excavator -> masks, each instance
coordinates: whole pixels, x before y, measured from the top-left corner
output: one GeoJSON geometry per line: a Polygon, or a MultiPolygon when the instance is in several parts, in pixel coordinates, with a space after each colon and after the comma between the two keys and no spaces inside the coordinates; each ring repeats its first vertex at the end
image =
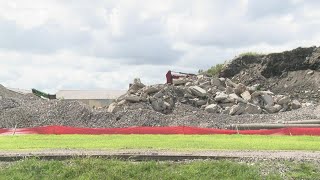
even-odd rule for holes
{"type": "Polygon", "coordinates": [[[49,99],[56,99],[56,95],[54,93],[54,95],[46,93],[43,92],[36,89],[32,89],[32,93],[37,96],[42,98],[49,99]]]}
{"type": "Polygon", "coordinates": [[[197,76],[196,74],[188,73],[181,72],[177,72],[169,70],[166,74],[167,84],[173,84],[173,79],[179,79],[181,77],[188,77],[197,76]]]}

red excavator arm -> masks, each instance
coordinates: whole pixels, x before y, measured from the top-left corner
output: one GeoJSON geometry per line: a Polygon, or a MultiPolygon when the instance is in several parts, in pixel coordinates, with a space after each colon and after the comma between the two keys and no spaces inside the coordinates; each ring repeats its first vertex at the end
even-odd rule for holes
{"type": "Polygon", "coordinates": [[[176,72],[169,70],[166,75],[167,83],[167,84],[171,84],[173,83],[173,79],[177,79],[181,77],[185,77],[196,76],[196,74],[189,73],[177,72],[176,72]]]}

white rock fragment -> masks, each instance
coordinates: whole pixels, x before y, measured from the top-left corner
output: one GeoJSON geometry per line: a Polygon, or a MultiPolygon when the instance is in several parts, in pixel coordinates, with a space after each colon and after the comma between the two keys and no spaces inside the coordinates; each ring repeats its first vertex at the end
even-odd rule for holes
{"type": "Polygon", "coordinates": [[[207,95],[207,94],[206,90],[205,90],[198,86],[193,86],[189,87],[189,88],[193,94],[199,97],[203,97],[207,95]]]}
{"type": "Polygon", "coordinates": [[[250,92],[248,91],[244,91],[241,95],[242,98],[247,101],[251,101],[251,97],[252,99],[250,92]]]}

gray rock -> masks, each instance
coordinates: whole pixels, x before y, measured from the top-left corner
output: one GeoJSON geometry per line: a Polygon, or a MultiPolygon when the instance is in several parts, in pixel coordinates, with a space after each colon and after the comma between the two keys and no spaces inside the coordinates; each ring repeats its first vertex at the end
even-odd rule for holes
{"type": "Polygon", "coordinates": [[[236,105],[233,105],[230,109],[229,115],[239,115],[243,113],[244,113],[246,106],[245,104],[241,103],[240,103],[236,105]]]}
{"type": "Polygon", "coordinates": [[[152,94],[157,92],[161,89],[158,87],[152,86],[148,86],[146,87],[145,88],[144,93],[148,94],[152,94]]]}
{"type": "Polygon", "coordinates": [[[233,82],[228,78],[226,78],[225,82],[226,86],[228,86],[234,88],[238,85],[237,84],[233,82]]]}
{"type": "Polygon", "coordinates": [[[214,86],[218,86],[216,87],[222,86],[222,85],[221,81],[217,78],[212,78],[211,81],[211,85],[214,86]]]}
{"type": "Polygon", "coordinates": [[[220,108],[217,104],[211,104],[205,107],[205,111],[209,113],[218,113],[220,108]]]}
{"type": "Polygon", "coordinates": [[[291,101],[289,97],[287,96],[283,96],[283,97],[278,99],[277,102],[277,104],[282,105],[287,104],[291,101]]]}
{"type": "Polygon", "coordinates": [[[207,95],[207,94],[206,90],[205,90],[198,86],[193,86],[189,87],[189,88],[193,94],[199,97],[203,97],[207,95]]]}
{"type": "Polygon", "coordinates": [[[232,94],[227,95],[230,97],[228,98],[233,100],[229,102],[238,102],[247,103],[247,101],[238,96],[238,95],[234,93],[232,94]]]}
{"type": "Polygon", "coordinates": [[[173,79],[172,81],[174,85],[183,85],[187,83],[187,80],[184,78],[181,78],[177,79],[173,79]]]}
{"type": "Polygon", "coordinates": [[[151,98],[150,99],[151,105],[154,110],[160,112],[161,112],[166,109],[167,106],[163,100],[164,99],[158,98],[153,98],[155,97],[151,98]]]}
{"type": "Polygon", "coordinates": [[[228,95],[222,92],[217,92],[216,96],[215,96],[214,100],[217,102],[224,100],[228,98],[228,95]]]}
{"type": "Polygon", "coordinates": [[[259,106],[249,103],[246,105],[245,111],[244,109],[244,114],[261,114],[262,110],[259,106]]]}
{"type": "Polygon", "coordinates": [[[234,92],[238,95],[240,95],[247,90],[246,86],[240,83],[236,85],[234,89],[234,92]]]}
{"type": "Polygon", "coordinates": [[[275,113],[280,111],[282,108],[282,106],[277,104],[273,105],[274,106],[270,105],[265,106],[265,108],[267,111],[267,112],[271,113],[275,113]]]}
{"type": "Polygon", "coordinates": [[[265,105],[268,106],[273,106],[274,105],[274,101],[271,95],[267,94],[265,94],[261,95],[261,96],[263,100],[265,105]]]}
{"type": "Polygon", "coordinates": [[[117,108],[117,103],[114,102],[112,103],[108,106],[107,112],[112,113],[116,112],[117,108]]]}
{"type": "Polygon", "coordinates": [[[156,93],[153,97],[158,98],[165,96],[164,95],[164,93],[160,91],[156,93]]]}
{"type": "Polygon", "coordinates": [[[219,103],[219,106],[223,108],[224,109],[232,107],[234,105],[233,101],[232,103],[219,103]]]}
{"type": "Polygon", "coordinates": [[[207,104],[207,101],[205,100],[199,99],[201,100],[198,100],[195,102],[197,106],[201,106],[207,104]]]}
{"type": "Polygon", "coordinates": [[[132,94],[139,92],[137,91],[139,90],[145,87],[146,86],[142,83],[141,82],[139,78],[135,78],[134,81],[134,82],[129,88],[128,92],[132,94]]]}
{"type": "Polygon", "coordinates": [[[291,103],[291,108],[293,109],[297,109],[301,108],[301,103],[297,100],[293,100],[291,103]]]}
{"type": "Polygon", "coordinates": [[[125,99],[126,101],[136,103],[134,102],[139,102],[140,101],[140,97],[135,95],[128,95],[130,96],[126,96],[125,99]]]}
{"type": "Polygon", "coordinates": [[[232,87],[228,86],[225,88],[225,92],[228,94],[230,94],[234,93],[234,89],[232,87]]]}
{"type": "Polygon", "coordinates": [[[259,90],[260,84],[256,84],[247,88],[249,92],[250,91],[252,93],[259,90]]]}

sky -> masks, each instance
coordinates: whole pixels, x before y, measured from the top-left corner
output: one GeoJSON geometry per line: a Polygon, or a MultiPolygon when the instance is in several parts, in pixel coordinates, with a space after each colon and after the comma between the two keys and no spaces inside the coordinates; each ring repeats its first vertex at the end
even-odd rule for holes
{"type": "Polygon", "coordinates": [[[166,82],[165,75],[168,70],[196,73],[200,69],[207,69],[216,64],[230,60],[239,54],[250,51],[262,53],[278,52],[299,47],[320,46],[320,1],[316,0],[182,0],[33,0],[0,0],[0,84],[9,87],[28,89],[35,88],[52,93],[62,89],[80,89],[87,90],[98,89],[125,90],[133,79],[137,77],[146,85],[166,82]]]}

